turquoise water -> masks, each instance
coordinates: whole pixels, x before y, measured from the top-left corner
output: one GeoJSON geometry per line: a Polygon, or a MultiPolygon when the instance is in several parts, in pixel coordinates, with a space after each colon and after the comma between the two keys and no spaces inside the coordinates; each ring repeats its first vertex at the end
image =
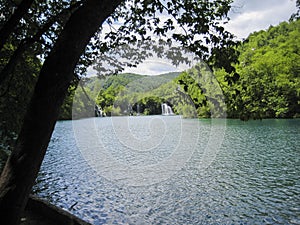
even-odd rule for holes
{"type": "Polygon", "coordinates": [[[269,120],[244,122],[237,120],[183,120],[179,117],[159,117],[136,117],[120,119],[102,118],[58,122],[50,144],[34,189],[34,193],[94,224],[300,224],[300,120],[269,120]]]}

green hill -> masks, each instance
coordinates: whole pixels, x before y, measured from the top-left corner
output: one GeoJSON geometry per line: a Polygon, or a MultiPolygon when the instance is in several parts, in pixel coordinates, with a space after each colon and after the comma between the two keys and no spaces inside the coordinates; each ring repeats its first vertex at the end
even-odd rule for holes
{"type": "MultiPolygon", "coordinates": [[[[155,102],[152,98],[148,97],[156,95],[150,92],[156,92],[161,86],[174,80],[180,73],[178,72],[173,72],[154,76],[143,75],[127,73],[109,76],[104,78],[93,77],[89,78],[84,78],[79,84],[77,88],[70,88],[69,94],[63,105],[60,118],[65,119],[78,118],[94,116],[94,107],[97,103],[108,117],[112,114],[119,115],[127,115],[136,113],[136,107],[138,101],[141,106],[142,114],[147,107],[147,103],[142,103],[142,99],[146,97],[149,101],[154,101],[157,106],[161,104],[165,99],[163,98],[155,98],[155,102]],[[129,106],[131,110],[127,110],[129,106]],[[135,111],[131,108],[135,108],[135,111]]],[[[154,114],[151,110],[147,114],[154,114]]],[[[156,107],[155,112],[157,113],[158,109],[156,107]]],[[[167,92],[166,88],[162,88],[167,92]]]]}
{"type": "Polygon", "coordinates": [[[300,20],[289,22],[283,22],[276,27],[271,26],[268,30],[256,32],[250,35],[238,48],[240,54],[239,59],[239,63],[234,65],[240,77],[238,81],[232,85],[227,84],[224,78],[229,75],[223,70],[217,70],[216,74],[223,87],[227,100],[228,116],[235,118],[249,119],[274,118],[291,118],[300,116],[300,20]]]}
{"type": "Polygon", "coordinates": [[[211,85],[214,81],[206,79],[204,75],[208,72],[205,67],[199,64],[188,73],[169,73],[156,76],[150,76],[126,73],[107,77],[100,79],[95,77],[83,79],[79,88],[70,87],[69,95],[62,108],[61,119],[70,119],[73,106],[73,118],[79,117],[93,116],[95,104],[99,105],[106,115],[126,115],[139,113],[144,114],[156,114],[160,112],[161,103],[166,102],[172,107],[175,113],[191,117],[224,117],[226,110],[227,117],[244,119],[283,118],[300,117],[300,20],[288,22],[284,22],[275,27],[271,27],[267,30],[253,33],[236,48],[239,53],[238,63],[232,64],[234,71],[228,74],[224,68],[214,68],[214,73],[219,85],[215,86],[211,85]],[[217,90],[216,86],[221,87],[221,91],[217,90]]]}

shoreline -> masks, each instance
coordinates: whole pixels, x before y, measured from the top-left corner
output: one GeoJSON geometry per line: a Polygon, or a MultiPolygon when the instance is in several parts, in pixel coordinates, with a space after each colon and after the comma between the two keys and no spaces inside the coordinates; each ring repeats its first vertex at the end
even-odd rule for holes
{"type": "Polygon", "coordinates": [[[92,224],[85,221],[70,213],[63,209],[51,204],[45,200],[39,198],[31,195],[28,200],[24,213],[21,218],[21,222],[20,225],[92,225],[92,224]]]}

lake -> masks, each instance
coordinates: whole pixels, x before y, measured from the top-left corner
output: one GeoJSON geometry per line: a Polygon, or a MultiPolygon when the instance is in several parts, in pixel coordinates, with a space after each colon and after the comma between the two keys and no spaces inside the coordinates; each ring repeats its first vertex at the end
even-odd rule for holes
{"type": "Polygon", "coordinates": [[[227,119],[183,119],[179,116],[142,116],[136,117],[91,118],[74,121],[58,121],[33,191],[37,195],[93,224],[250,224],[300,224],[300,119],[284,120],[243,121],[227,119]]]}

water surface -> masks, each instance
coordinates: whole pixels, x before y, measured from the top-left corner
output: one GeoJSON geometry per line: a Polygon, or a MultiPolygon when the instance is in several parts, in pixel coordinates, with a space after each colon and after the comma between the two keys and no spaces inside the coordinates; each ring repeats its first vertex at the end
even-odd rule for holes
{"type": "Polygon", "coordinates": [[[117,120],[112,122],[110,118],[101,118],[58,122],[33,191],[38,195],[82,218],[94,224],[300,224],[300,120],[269,120],[244,122],[237,120],[216,121],[208,120],[183,120],[176,118],[162,119],[158,117],[135,117],[128,120],[127,129],[123,129],[124,123],[117,120]],[[218,142],[217,137],[220,137],[221,144],[218,149],[210,154],[205,154],[210,142],[218,142]],[[115,164],[101,162],[101,156],[106,159],[105,152],[115,160],[115,164]],[[94,130],[96,126],[100,142],[94,143],[94,130]],[[126,165],[128,170],[117,170],[118,165],[126,165]],[[82,127],[82,136],[78,136],[78,127],[82,127]],[[204,156],[210,157],[209,162],[205,164],[204,156]],[[76,123],[75,136],[72,123],[76,123]],[[102,145],[102,152],[97,150],[102,145]],[[150,175],[142,178],[143,174],[150,175]]]}

